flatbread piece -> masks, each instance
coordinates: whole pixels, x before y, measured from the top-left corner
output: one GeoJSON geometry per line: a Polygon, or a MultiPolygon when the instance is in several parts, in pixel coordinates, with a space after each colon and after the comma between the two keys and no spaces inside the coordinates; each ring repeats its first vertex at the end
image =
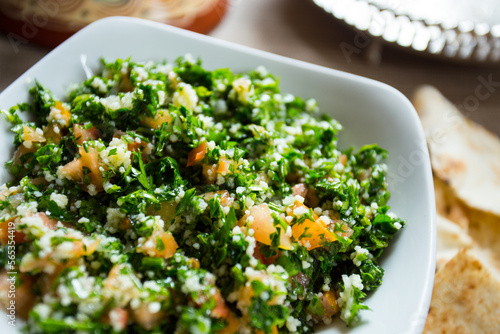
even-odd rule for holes
{"type": "Polygon", "coordinates": [[[437,89],[426,85],[416,91],[413,101],[414,105],[418,112],[425,132],[430,152],[432,166],[435,175],[451,187],[459,199],[471,207],[500,216],[500,139],[479,125],[468,120],[459,112],[457,108],[442,96],[437,89]]]}
{"type": "Polygon", "coordinates": [[[429,313],[423,333],[465,333],[500,333],[500,273],[498,267],[485,250],[462,250],[436,274],[433,294],[429,313]]]}

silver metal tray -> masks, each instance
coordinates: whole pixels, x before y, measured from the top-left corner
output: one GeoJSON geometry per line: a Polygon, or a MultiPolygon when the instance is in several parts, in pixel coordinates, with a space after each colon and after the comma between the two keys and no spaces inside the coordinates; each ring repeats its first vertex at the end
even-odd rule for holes
{"type": "Polygon", "coordinates": [[[311,0],[317,5],[338,19],[343,21],[359,31],[366,33],[375,38],[421,53],[463,62],[490,63],[500,63],[500,2],[495,0],[311,0]]]}

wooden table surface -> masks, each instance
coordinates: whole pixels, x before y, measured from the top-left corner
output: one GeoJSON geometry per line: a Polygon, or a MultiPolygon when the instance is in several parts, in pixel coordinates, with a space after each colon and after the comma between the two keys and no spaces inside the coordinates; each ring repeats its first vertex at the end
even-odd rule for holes
{"type": "MultiPolygon", "coordinates": [[[[459,64],[423,57],[407,51],[366,39],[314,5],[311,0],[233,0],[228,13],[220,25],[209,34],[215,37],[293,58],[344,71],[378,80],[393,86],[409,97],[418,86],[425,84],[434,85],[448,98],[472,119],[483,125],[500,136],[500,66],[476,66],[459,64]],[[484,94],[488,88],[490,95],[484,94]]],[[[0,35],[0,91],[4,89],[20,75],[50,51],[30,43],[13,48],[5,36],[0,35]]]]}

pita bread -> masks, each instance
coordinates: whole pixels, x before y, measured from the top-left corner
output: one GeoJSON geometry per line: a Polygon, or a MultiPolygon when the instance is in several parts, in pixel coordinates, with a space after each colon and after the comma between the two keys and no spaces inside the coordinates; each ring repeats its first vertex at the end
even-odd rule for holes
{"type": "Polygon", "coordinates": [[[431,161],[435,175],[449,185],[459,199],[471,207],[500,216],[500,139],[484,128],[467,120],[462,114],[433,87],[426,86],[417,90],[413,100],[415,107],[418,112],[425,132],[430,152],[431,161]]]}
{"type": "Polygon", "coordinates": [[[500,261],[500,219],[495,215],[477,210],[473,209],[469,209],[467,214],[470,219],[469,230],[469,235],[483,248],[487,248],[491,250],[494,257],[500,261]]]}
{"type": "Polygon", "coordinates": [[[499,269],[486,251],[480,250],[462,250],[439,271],[436,275],[430,310],[423,333],[500,333],[500,274],[499,269]]]}
{"type": "Polygon", "coordinates": [[[469,221],[467,215],[467,211],[463,204],[459,201],[453,192],[448,185],[438,178],[434,177],[434,184],[436,204],[436,208],[437,214],[441,216],[458,225],[466,232],[468,231],[469,221]]]}
{"type": "Polygon", "coordinates": [[[471,237],[467,234],[465,230],[453,222],[443,217],[438,214],[436,222],[437,226],[436,260],[436,270],[438,271],[463,248],[471,248],[473,244],[471,237]]]}

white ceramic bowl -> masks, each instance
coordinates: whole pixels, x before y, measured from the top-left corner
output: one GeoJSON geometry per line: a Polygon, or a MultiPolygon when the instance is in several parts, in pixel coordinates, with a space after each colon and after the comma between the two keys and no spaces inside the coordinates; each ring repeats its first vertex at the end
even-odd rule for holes
{"type": "MultiPolygon", "coordinates": [[[[8,108],[19,102],[28,101],[28,89],[35,78],[51,89],[56,96],[65,96],[69,85],[86,79],[84,62],[89,70],[98,70],[101,56],[110,59],[131,57],[137,61],[174,59],[187,53],[202,58],[204,66],[210,69],[227,67],[235,71],[247,71],[263,64],[274,74],[280,77],[282,90],[303,97],[316,97],[323,112],[329,113],[344,125],[339,142],[342,147],[359,147],[365,144],[376,143],[389,151],[388,161],[390,189],[393,194],[389,204],[395,212],[409,223],[393,241],[382,258],[382,265],[385,270],[383,285],[368,297],[366,303],[373,311],[361,311],[361,324],[347,329],[340,320],[330,327],[321,329],[320,333],[369,333],[386,334],[420,333],[424,326],[432,292],[435,264],[435,207],[430,162],[423,132],[415,110],[410,103],[400,92],[384,84],[358,76],[294,60],[144,20],[117,17],[98,21],[79,32],[40,61],[0,94],[0,108],[8,108]]],[[[3,120],[0,132],[0,163],[4,163],[12,155],[11,136],[7,131],[8,127],[3,120]]],[[[3,319],[0,324],[0,333],[16,333],[3,319]]],[[[4,182],[9,176],[2,167],[0,181],[4,182]]]]}

